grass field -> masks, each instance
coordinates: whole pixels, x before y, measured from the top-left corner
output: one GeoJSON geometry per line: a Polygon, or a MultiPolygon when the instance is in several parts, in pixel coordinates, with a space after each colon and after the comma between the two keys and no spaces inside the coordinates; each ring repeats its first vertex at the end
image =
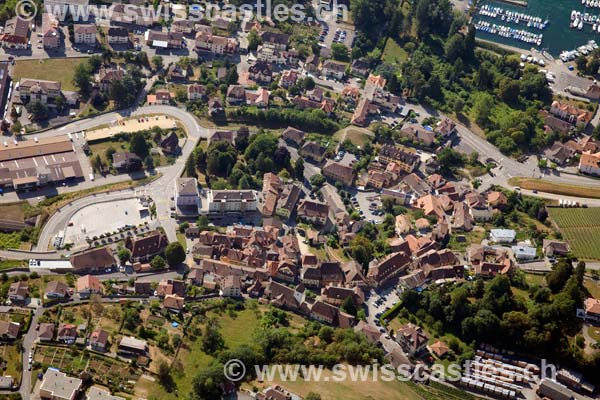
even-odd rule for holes
{"type": "Polygon", "coordinates": [[[558,226],[563,235],[563,238],[568,241],[575,256],[583,259],[592,260],[600,260],[600,208],[548,208],[550,216],[558,226]]]}
{"type": "Polygon", "coordinates": [[[6,361],[6,369],[3,373],[3,375],[12,376],[15,382],[19,382],[21,377],[22,370],[22,366],[21,353],[20,349],[17,345],[11,344],[3,344],[0,348],[0,355],[2,359],[6,361]]]}
{"type": "Polygon", "coordinates": [[[14,232],[12,233],[0,233],[0,249],[19,249],[21,245],[20,232],[14,232]]]}
{"type": "MultiPolygon", "coordinates": [[[[422,398],[407,384],[399,381],[385,382],[381,380],[374,382],[371,379],[366,382],[353,382],[349,379],[343,382],[334,382],[330,379],[328,383],[318,382],[310,382],[299,379],[295,381],[286,381],[276,380],[262,384],[253,381],[253,386],[262,388],[277,384],[292,392],[301,396],[305,396],[310,392],[319,393],[323,400],[336,400],[340,399],[351,400],[376,400],[380,399],[397,400],[414,400],[422,398]]],[[[323,377],[329,377],[331,373],[330,371],[323,371],[323,377]]]]}
{"type": "Polygon", "coordinates": [[[600,300],[600,281],[594,281],[587,279],[584,281],[584,285],[587,290],[591,296],[595,298],[600,300]]]}
{"type": "Polygon", "coordinates": [[[17,203],[12,203],[4,204],[0,206],[0,219],[4,220],[15,221],[23,221],[25,216],[24,205],[25,202],[19,202],[17,203]]]}
{"type": "Polygon", "coordinates": [[[364,146],[370,139],[374,134],[370,131],[363,128],[349,127],[344,129],[340,130],[334,134],[334,138],[340,142],[340,143],[348,139],[353,145],[358,146],[364,146]]]}
{"type": "Polygon", "coordinates": [[[530,190],[537,190],[543,192],[569,196],[593,198],[600,198],[600,188],[566,184],[559,184],[540,179],[515,177],[509,179],[509,184],[530,190]]]}
{"type": "Polygon", "coordinates": [[[397,42],[391,38],[388,38],[382,56],[382,60],[388,63],[396,63],[400,64],[408,59],[408,54],[403,48],[399,46],[397,42]]]}
{"type": "Polygon", "coordinates": [[[45,80],[58,81],[62,83],[61,90],[72,91],[77,90],[72,81],[74,76],[75,67],[85,59],[81,58],[51,58],[53,59],[35,60],[22,60],[16,61],[13,76],[13,80],[18,82],[22,78],[28,78],[45,80]]]}

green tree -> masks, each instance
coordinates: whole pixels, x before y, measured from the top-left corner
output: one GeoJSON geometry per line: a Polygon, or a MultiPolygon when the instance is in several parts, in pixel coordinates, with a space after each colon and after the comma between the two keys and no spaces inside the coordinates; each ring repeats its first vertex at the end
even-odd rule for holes
{"type": "Polygon", "coordinates": [[[349,246],[350,252],[353,258],[366,269],[373,258],[374,248],[371,240],[367,239],[364,235],[359,234],[352,239],[349,246]]]}
{"type": "Polygon", "coordinates": [[[156,55],[152,57],[152,63],[154,66],[155,71],[158,71],[162,69],[163,67],[163,57],[159,55],[156,55]]]}
{"type": "Polygon", "coordinates": [[[116,149],[114,147],[110,146],[105,150],[105,156],[109,163],[112,161],[113,154],[116,153],[116,149]]]}
{"type": "Polygon", "coordinates": [[[306,395],[305,400],[321,400],[321,396],[318,394],[314,392],[310,392],[306,395]]]}
{"type": "Polygon", "coordinates": [[[248,37],[248,50],[253,51],[255,51],[262,42],[261,38],[260,37],[255,29],[253,29],[249,32],[248,37]]]}
{"type": "Polygon", "coordinates": [[[136,309],[128,306],[125,310],[123,317],[123,327],[130,331],[134,331],[141,323],[139,311],[136,309]]]}
{"type": "Polygon", "coordinates": [[[126,248],[122,248],[118,250],[117,256],[122,266],[123,265],[129,260],[131,256],[131,252],[127,249],[126,248]]]}
{"type": "Polygon", "coordinates": [[[182,245],[178,242],[172,242],[166,247],[165,254],[166,260],[169,266],[173,267],[183,262],[186,258],[186,254],[184,249],[182,245]]]}
{"type": "Polygon", "coordinates": [[[201,215],[198,220],[197,222],[197,226],[200,231],[203,231],[208,230],[210,221],[206,215],[201,215]]]}
{"type": "Polygon", "coordinates": [[[217,399],[222,396],[221,384],[225,383],[225,379],[223,369],[223,365],[219,363],[212,363],[208,367],[200,369],[199,373],[194,378],[192,382],[192,394],[191,396],[192,400],[208,400],[217,399]]]}
{"type": "Polygon", "coordinates": [[[186,167],[186,173],[188,177],[191,177],[196,178],[197,176],[196,169],[196,165],[195,154],[192,152],[186,162],[185,169],[186,167]]]}
{"type": "Polygon", "coordinates": [[[161,255],[158,255],[154,256],[150,263],[150,265],[153,269],[157,270],[161,269],[165,267],[166,263],[165,259],[160,256],[161,255]]]}
{"type": "Polygon", "coordinates": [[[462,113],[464,109],[465,105],[465,101],[460,98],[457,98],[454,102],[453,107],[453,111],[458,115],[462,113]]]}
{"type": "Polygon", "coordinates": [[[473,111],[475,115],[478,124],[484,127],[489,123],[489,118],[491,114],[494,104],[494,100],[492,96],[488,93],[482,92],[477,95],[474,102],[473,107],[473,111]]]}
{"type": "Polygon", "coordinates": [[[143,133],[139,132],[136,132],[131,135],[130,142],[130,150],[137,155],[142,159],[145,159],[149,154],[149,146],[145,137],[143,133]]]}
{"type": "Polygon", "coordinates": [[[30,101],[26,106],[26,108],[31,115],[33,121],[38,121],[44,120],[48,118],[48,107],[44,104],[38,101],[30,101]]]}
{"type": "Polygon", "coordinates": [[[453,63],[455,61],[459,58],[463,57],[465,50],[464,44],[464,40],[462,35],[457,33],[452,36],[446,41],[445,48],[445,55],[448,60],[453,63]]]}
{"type": "Polygon", "coordinates": [[[303,180],[304,178],[304,162],[303,158],[300,157],[295,161],[294,166],[294,171],[293,173],[295,178],[299,180],[303,180]]]}
{"type": "Polygon", "coordinates": [[[90,69],[89,64],[83,63],[79,63],[75,68],[74,72],[73,83],[79,90],[79,92],[82,97],[87,98],[91,91],[91,73],[90,69]]]}
{"type": "Polygon", "coordinates": [[[572,265],[570,261],[566,259],[560,259],[552,268],[552,270],[546,276],[546,281],[549,287],[553,293],[557,293],[563,289],[566,283],[573,273],[573,269],[572,265]]]}
{"type": "Polygon", "coordinates": [[[150,155],[148,155],[144,160],[144,164],[145,164],[147,169],[150,171],[154,170],[154,160],[152,156],[150,155]]]}
{"type": "Polygon", "coordinates": [[[348,49],[344,44],[340,43],[333,43],[331,46],[331,50],[333,58],[338,61],[347,61],[349,58],[348,49]]]}
{"type": "Polygon", "coordinates": [[[349,296],[343,301],[340,307],[341,309],[342,310],[348,314],[352,315],[356,317],[358,311],[355,304],[354,303],[353,298],[349,296]]]}
{"type": "Polygon", "coordinates": [[[222,336],[220,332],[219,325],[217,321],[213,319],[208,322],[205,327],[201,341],[202,350],[209,355],[213,354],[217,351],[224,348],[224,341],[222,336]]]}
{"type": "Polygon", "coordinates": [[[316,174],[310,177],[310,182],[313,187],[317,189],[321,187],[325,182],[325,178],[323,175],[319,174],[316,174]]]}

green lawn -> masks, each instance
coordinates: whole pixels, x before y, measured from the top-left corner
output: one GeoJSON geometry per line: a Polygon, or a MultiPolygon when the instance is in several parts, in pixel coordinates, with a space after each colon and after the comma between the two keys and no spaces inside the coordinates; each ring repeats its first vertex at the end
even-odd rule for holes
{"type": "Polygon", "coordinates": [[[22,78],[28,78],[55,81],[60,81],[62,84],[61,90],[73,91],[77,90],[73,83],[75,67],[86,59],[81,58],[51,58],[53,59],[35,60],[20,60],[16,61],[13,73],[13,80],[18,82],[22,78]]]}
{"type": "Polygon", "coordinates": [[[12,233],[0,233],[0,249],[5,249],[12,248],[19,249],[21,245],[20,233],[18,232],[14,232],[12,233]]]}
{"type": "Polygon", "coordinates": [[[584,285],[587,290],[591,296],[597,299],[600,299],[600,281],[594,281],[586,279],[584,282],[584,285]]]}
{"type": "Polygon", "coordinates": [[[451,235],[448,245],[448,248],[453,250],[464,251],[472,244],[479,244],[486,236],[486,230],[474,230],[469,232],[454,234],[451,235]]]}
{"type": "MultiPolygon", "coordinates": [[[[377,400],[381,399],[394,400],[416,400],[422,398],[406,383],[397,381],[385,382],[381,380],[374,381],[371,379],[366,382],[353,382],[349,379],[343,382],[334,382],[331,378],[329,382],[309,382],[299,379],[295,381],[284,381],[278,380],[261,384],[257,382],[252,382],[253,386],[262,388],[277,384],[292,392],[301,396],[305,396],[310,392],[314,392],[321,395],[322,400],[336,400],[340,399],[349,400],[377,400]]],[[[324,371],[323,376],[328,378],[331,374],[331,371],[324,371]]]]}
{"type": "Polygon", "coordinates": [[[0,374],[13,377],[15,382],[19,382],[21,377],[22,366],[21,353],[20,349],[15,345],[3,344],[1,348],[0,353],[2,359],[6,361],[6,369],[0,374]]]}
{"type": "Polygon", "coordinates": [[[186,238],[184,233],[177,232],[177,240],[182,246],[185,251],[187,249],[187,245],[186,238]]]}
{"type": "Polygon", "coordinates": [[[388,63],[395,64],[400,64],[408,59],[408,53],[401,47],[398,44],[394,39],[388,37],[382,56],[382,60],[388,63]]]}
{"type": "Polygon", "coordinates": [[[576,257],[586,260],[600,260],[600,208],[548,208],[550,216],[558,226],[564,238],[570,245],[572,251],[576,257]]]}
{"type": "Polygon", "coordinates": [[[600,342],[600,328],[595,326],[591,326],[586,329],[588,329],[588,333],[590,337],[598,342],[600,342]]]}

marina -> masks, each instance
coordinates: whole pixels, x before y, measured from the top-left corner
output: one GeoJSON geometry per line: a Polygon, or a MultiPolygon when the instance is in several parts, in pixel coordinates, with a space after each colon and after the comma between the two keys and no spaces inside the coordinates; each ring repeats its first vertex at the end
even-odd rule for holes
{"type": "Polygon", "coordinates": [[[478,10],[478,14],[495,19],[499,19],[508,23],[523,24],[530,28],[535,28],[541,30],[546,28],[550,21],[547,19],[543,20],[542,18],[526,14],[527,13],[509,11],[499,7],[493,7],[488,5],[484,5],[478,10]]]}
{"type": "Polygon", "coordinates": [[[475,25],[476,30],[486,32],[490,34],[506,38],[511,38],[522,42],[539,46],[542,44],[543,34],[537,34],[521,29],[517,29],[506,26],[493,24],[485,21],[478,21],[475,25]]]}
{"type": "Polygon", "coordinates": [[[477,30],[477,37],[484,40],[528,50],[534,47],[546,54],[557,58],[566,52],[570,54],[581,53],[592,47],[588,41],[595,39],[597,42],[600,38],[600,0],[596,8],[595,1],[567,0],[529,0],[527,7],[514,5],[504,2],[491,0],[478,3],[478,9],[474,12],[473,22],[477,30]]]}

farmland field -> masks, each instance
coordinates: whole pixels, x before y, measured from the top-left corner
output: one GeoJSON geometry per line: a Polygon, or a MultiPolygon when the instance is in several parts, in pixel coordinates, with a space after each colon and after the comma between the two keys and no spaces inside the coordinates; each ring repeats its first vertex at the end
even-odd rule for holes
{"type": "Polygon", "coordinates": [[[600,208],[548,208],[551,217],[558,226],[565,240],[569,242],[571,249],[575,256],[583,259],[592,260],[600,260],[600,208]]]}

